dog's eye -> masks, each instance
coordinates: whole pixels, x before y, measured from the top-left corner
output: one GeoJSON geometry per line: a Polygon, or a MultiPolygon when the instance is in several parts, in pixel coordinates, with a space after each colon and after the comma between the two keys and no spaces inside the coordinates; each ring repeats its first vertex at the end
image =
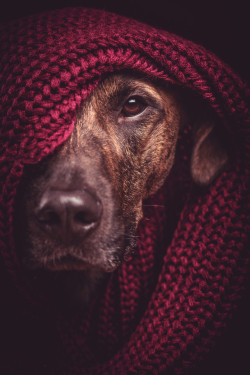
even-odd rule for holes
{"type": "Polygon", "coordinates": [[[123,106],[122,111],[123,116],[128,117],[132,117],[137,115],[143,112],[146,106],[146,104],[144,100],[140,97],[136,96],[132,96],[127,100],[123,106]]]}

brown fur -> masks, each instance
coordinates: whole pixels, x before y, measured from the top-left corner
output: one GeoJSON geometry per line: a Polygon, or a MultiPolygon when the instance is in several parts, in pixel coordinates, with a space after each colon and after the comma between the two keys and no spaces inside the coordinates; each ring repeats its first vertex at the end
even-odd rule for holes
{"type": "MultiPolygon", "coordinates": [[[[56,271],[67,276],[75,271],[81,271],[83,293],[79,292],[82,299],[87,299],[96,280],[106,273],[116,269],[129,251],[135,246],[135,234],[138,223],[142,217],[142,201],[155,192],[163,183],[169,173],[174,161],[176,143],[179,129],[187,116],[180,101],[179,90],[172,87],[165,87],[141,77],[122,73],[112,75],[100,83],[83,105],[76,122],[75,129],[70,138],[54,155],[46,159],[38,166],[28,168],[19,194],[16,223],[23,222],[22,227],[18,224],[17,237],[20,242],[20,255],[25,266],[32,269],[42,269],[56,271]],[[36,224],[35,211],[45,191],[52,188],[58,190],[77,190],[85,188],[100,200],[102,207],[102,215],[99,225],[82,241],[68,241],[55,235],[49,236],[36,224]],[[143,99],[144,110],[135,116],[125,116],[123,111],[128,99],[135,96],[143,99]]],[[[204,157],[199,163],[199,152],[196,147],[193,158],[195,165],[191,169],[198,183],[202,172],[201,165],[204,161],[204,157]]],[[[197,134],[195,142],[201,146],[206,138],[207,125],[197,134]]],[[[207,175],[204,180],[207,184],[224,164],[224,159],[220,166],[207,175]]],[[[203,151],[206,160],[211,157],[204,151],[207,147],[203,146],[203,151]]]]}

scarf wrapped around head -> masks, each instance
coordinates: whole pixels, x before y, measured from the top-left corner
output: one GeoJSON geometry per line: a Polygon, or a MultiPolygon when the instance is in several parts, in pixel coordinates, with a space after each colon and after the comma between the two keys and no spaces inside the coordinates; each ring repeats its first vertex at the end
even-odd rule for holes
{"type": "Polygon", "coordinates": [[[187,366],[193,366],[212,345],[234,310],[244,285],[249,264],[249,205],[248,198],[250,134],[249,123],[249,90],[231,69],[202,47],[171,34],[123,17],[101,11],[81,8],[69,8],[15,20],[1,27],[0,82],[1,143],[0,158],[1,189],[0,212],[0,237],[1,255],[9,282],[17,288],[19,310],[36,312],[44,321],[49,320],[64,354],[55,365],[59,374],[157,374],[171,369],[181,372],[187,366]],[[71,319],[50,315],[39,308],[39,297],[27,279],[16,254],[13,237],[13,219],[15,198],[25,165],[37,163],[52,152],[69,137],[74,127],[76,115],[84,100],[105,74],[122,70],[137,72],[190,89],[204,99],[218,115],[238,150],[224,172],[205,190],[193,189],[188,170],[191,125],[180,135],[176,164],[165,185],[150,201],[159,203],[145,209],[145,218],[139,228],[138,248],[135,255],[111,276],[104,294],[87,317],[75,316],[71,319]],[[176,225],[171,224],[170,206],[173,200],[177,202],[176,225]]]}

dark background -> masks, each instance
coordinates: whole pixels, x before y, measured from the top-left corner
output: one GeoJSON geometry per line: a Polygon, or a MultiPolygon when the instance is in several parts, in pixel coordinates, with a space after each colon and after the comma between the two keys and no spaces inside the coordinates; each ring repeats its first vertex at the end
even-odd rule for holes
{"type": "MultiPolygon", "coordinates": [[[[46,10],[78,5],[94,8],[99,8],[137,19],[157,27],[170,31],[201,44],[212,51],[234,69],[246,82],[250,83],[250,25],[248,1],[241,0],[230,2],[209,0],[191,1],[169,0],[162,1],[156,0],[146,0],[142,1],[130,0],[120,2],[112,0],[101,1],[95,0],[72,0],[43,0],[31,3],[26,0],[6,0],[5,4],[0,6],[0,21],[4,22],[21,16],[46,10]]],[[[250,348],[249,325],[250,316],[249,299],[246,295],[238,311],[235,315],[228,328],[212,352],[195,372],[195,375],[218,375],[231,374],[250,375],[250,348]]],[[[193,370],[189,374],[194,375],[193,370]]]]}
{"type": "Polygon", "coordinates": [[[98,0],[42,0],[38,1],[24,0],[2,0],[3,5],[0,5],[0,21],[3,21],[44,10],[60,8],[66,6],[82,5],[88,7],[105,9],[119,14],[128,16],[145,22],[157,27],[165,29],[185,37],[205,46],[216,54],[223,60],[233,67],[233,69],[241,75],[244,80],[250,82],[250,75],[249,71],[250,61],[250,44],[249,39],[250,33],[249,0],[226,1],[217,0],[164,0],[138,0],[140,1],[132,0],[108,0],[104,1],[98,0]]]}

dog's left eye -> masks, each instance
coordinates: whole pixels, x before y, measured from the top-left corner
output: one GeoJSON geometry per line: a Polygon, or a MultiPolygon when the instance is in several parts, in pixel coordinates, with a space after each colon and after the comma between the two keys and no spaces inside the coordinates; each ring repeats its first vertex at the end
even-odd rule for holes
{"type": "Polygon", "coordinates": [[[137,115],[143,112],[147,105],[144,100],[140,97],[136,96],[132,96],[126,101],[122,108],[122,112],[123,116],[128,117],[132,117],[137,115]]]}

